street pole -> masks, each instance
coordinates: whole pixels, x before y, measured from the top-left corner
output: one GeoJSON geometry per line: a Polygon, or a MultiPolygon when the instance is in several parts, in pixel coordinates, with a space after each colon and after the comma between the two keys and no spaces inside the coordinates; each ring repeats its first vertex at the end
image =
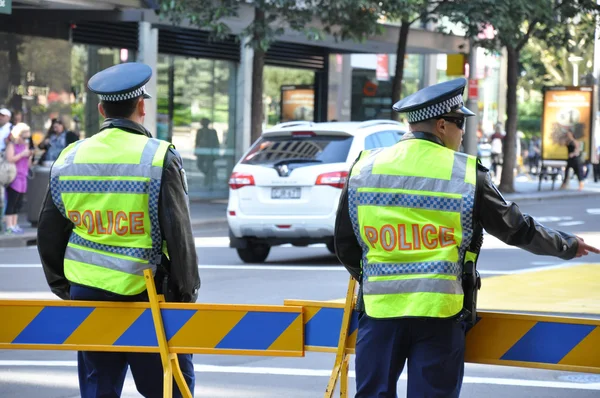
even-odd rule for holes
{"type": "MultiPolygon", "coordinates": [[[[591,135],[592,133],[591,142],[591,159],[592,163],[598,163],[600,159],[598,159],[597,147],[599,142],[598,138],[599,130],[598,132],[599,122],[599,106],[600,98],[599,94],[600,74],[600,27],[597,22],[595,32],[593,64],[594,89],[593,93],[592,106],[593,118],[591,135]]],[[[600,0],[597,0],[597,4],[600,4],[600,0]]]]}
{"type": "Polygon", "coordinates": [[[569,55],[568,60],[571,64],[573,69],[573,83],[572,81],[573,86],[579,86],[579,70],[578,65],[583,59],[582,57],[578,56],[570,56],[569,55]]]}
{"type": "MultiPolygon", "coordinates": [[[[468,90],[467,108],[471,110],[476,115],[467,118],[465,135],[463,140],[465,153],[476,156],[478,152],[477,139],[478,117],[478,95],[472,96],[471,90],[468,90]]],[[[469,65],[469,83],[473,80],[477,83],[476,68],[476,59],[477,49],[474,40],[471,40],[470,44],[469,65]]]]}

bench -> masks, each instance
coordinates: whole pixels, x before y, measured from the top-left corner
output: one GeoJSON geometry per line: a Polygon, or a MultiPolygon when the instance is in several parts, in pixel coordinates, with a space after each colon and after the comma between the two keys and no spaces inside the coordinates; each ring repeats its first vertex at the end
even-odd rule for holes
{"type": "Polygon", "coordinates": [[[551,189],[554,190],[556,180],[558,176],[563,174],[563,169],[566,165],[566,162],[562,161],[542,161],[542,165],[539,169],[538,178],[538,191],[541,191],[541,185],[543,180],[551,179],[552,183],[551,189]]]}

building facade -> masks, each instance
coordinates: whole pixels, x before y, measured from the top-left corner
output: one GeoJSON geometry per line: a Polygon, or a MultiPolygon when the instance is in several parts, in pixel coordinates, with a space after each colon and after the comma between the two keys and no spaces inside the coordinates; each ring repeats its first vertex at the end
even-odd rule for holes
{"type": "MultiPolygon", "coordinates": [[[[85,137],[95,134],[102,120],[97,110],[98,98],[87,90],[86,83],[93,74],[107,67],[123,62],[140,61],[152,66],[155,74],[146,89],[154,95],[147,105],[146,127],[157,137],[172,142],[183,157],[192,198],[227,198],[229,176],[235,163],[250,146],[250,96],[253,51],[235,38],[252,18],[252,8],[243,9],[239,18],[228,23],[232,28],[232,37],[219,41],[211,40],[208,33],[189,26],[173,26],[147,7],[147,2],[127,0],[61,2],[47,1],[45,10],[30,1],[13,1],[12,15],[0,15],[0,104],[22,112],[24,121],[31,124],[35,142],[43,139],[53,118],[61,117],[70,129],[85,137]]],[[[267,51],[265,73],[265,127],[287,120],[363,120],[377,118],[389,118],[391,105],[391,83],[398,28],[389,25],[383,35],[371,38],[365,43],[343,42],[327,39],[321,42],[309,42],[298,33],[287,32],[267,51]]],[[[464,39],[416,29],[410,35],[403,90],[407,94],[439,79],[435,74],[425,72],[427,63],[437,54],[457,52],[464,48],[464,39]]]]}

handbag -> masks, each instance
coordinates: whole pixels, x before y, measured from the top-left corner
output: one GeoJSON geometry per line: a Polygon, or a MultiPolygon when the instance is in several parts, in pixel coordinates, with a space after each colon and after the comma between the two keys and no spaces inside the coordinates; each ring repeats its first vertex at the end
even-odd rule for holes
{"type": "Polygon", "coordinates": [[[0,152],[0,185],[7,186],[15,180],[17,173],[16,165],[14,163],[8,162],[5,157],[5,152],[0,152]]]}

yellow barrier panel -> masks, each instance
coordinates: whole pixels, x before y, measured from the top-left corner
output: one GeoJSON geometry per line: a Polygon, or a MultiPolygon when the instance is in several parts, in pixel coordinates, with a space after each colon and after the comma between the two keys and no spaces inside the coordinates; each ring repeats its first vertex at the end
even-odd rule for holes
{"type": "Polygon", "coordinates": [[[192,397],[180,369],[176,353],[299,357],[304,356],[303,310],[299,307],[281,306],[219,305],[176,303],[165,303],[162,295],[157,295],[151,271],[147,270],[145,276],[150,301],[143,303],[38,300],[0,300],[0,318],[4,322],[0,330],[0,349],[19,350],[57,350],[160,353],[164,374],[164,398],[171,397],[173,377],[185,397],[192,397]]]}
{"type": "Polygon", "coordinates": [[[338,378],[341,377],[342,381],[340,389],[341,396],[346,397],[347,395],[347,381],[349,357],[347,355],[345,350],[348,338],[351,317],[352,315],[355,302],[355,294],[356,280],[351,277],[349,282],[341,325],[335,361],[328,385],[326,389],[325,398],[331,398],[333,394],[338,378]]]}
{"type": "MultiPolygon", "coordinates": [[[[328,352],[337,354],[325,395],[326,398],[332,397],[336,384],[340,379],[340,395],[345,398],[348,393],[348,379],[349,355],[354,353],[358,327],[358,315],[354,310],[356,281],[350,279],[345,302],[330,302],[285,300],[284,306],[221,305],[199,304],[165,303],[162,296],[157,295],[151,273],[145,270],[145,274],[150,303],[140,303],[36,300],[0,300],[0,319],[6,320],[0,330],[0,349],[98,351],[160,353],[163,366],[165,386],[164,397],[171,397],[173,377],[186,398],[191,396],[179,367],[177,353],[302,357],[305,351],[328,352]]],[[[487,312],[479,312],[477,324],[467,333],[465,362],[596,373],[600,373],[600,320],[487,312]]]]}
{"type": "MultiPolygon", "coordinates": [[[[467,334],[466,341],[465,361],[473,363],[592,373],[600,373],[600,319],[593,319],[486,312],[478,312],[478,322],[467,334]]],[[[303,308],[305,327],[305,351],[336,353],[336,360],[325,394],[325,398],[332,397],[338,378],[341,377],[340,397],[347,397],[347,371],[340,371],[340,354],[343,361],[347,361],[350,354],[354,354],[358,327],[358,317],[353,305],[347,305],[354,302],[356,298],[348,295],[354,292],[355,281],[351,279],[345,303],[298,300],[285,300],[283,304],[303,308]]]]}

